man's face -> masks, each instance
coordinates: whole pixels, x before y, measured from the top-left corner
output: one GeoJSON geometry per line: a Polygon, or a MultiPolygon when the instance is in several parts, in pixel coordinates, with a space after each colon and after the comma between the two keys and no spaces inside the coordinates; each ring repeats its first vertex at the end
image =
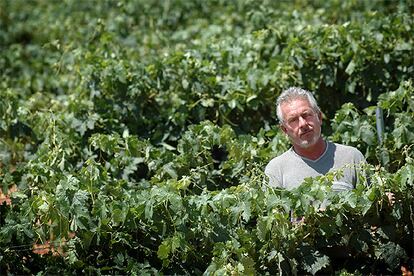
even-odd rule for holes
{"type": "Polygon", "coordinates": [[[310,104],[307,99],[295,99],[288,102],[283,103],[280,107],[281,107],[282,114],[284,121],[281,125],[281,128],[289,137],[294,146],[297,146],[303,148],[308,148],[314,145],[319,140],[321,136],[321,132],[322,118],[321,113],[316,113],[312,108],[310,104]]]}

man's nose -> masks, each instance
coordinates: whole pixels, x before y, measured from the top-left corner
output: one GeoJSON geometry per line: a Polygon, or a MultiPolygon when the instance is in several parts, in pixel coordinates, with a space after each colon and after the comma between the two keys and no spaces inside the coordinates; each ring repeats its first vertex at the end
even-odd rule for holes
{"type": "Polygon", "coordinates": [[[299,116],[299,127],[301,127],[307,124],[307,121],[301,116],[299,116]]]}

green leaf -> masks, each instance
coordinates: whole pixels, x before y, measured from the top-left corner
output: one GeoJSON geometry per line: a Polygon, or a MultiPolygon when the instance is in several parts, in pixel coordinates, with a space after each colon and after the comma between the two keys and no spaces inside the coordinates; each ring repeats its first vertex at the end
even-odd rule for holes
{"type": "Polygon", "coordinates": [[[170,246],[169,240],[166,240],[165,242],[164,240],[158,248],[157,252],[157,256],[162,260],[168,259],[168,257],[170,253],[171,249],[171,244],[170,246]]]}
{"type": "Polygon", "coordinates": [[[304,259],[304,266],[305,270],[313,275],[314,275],[318,272],[323,268],[328,266],[330,264],[330,260],[328,256],[324,255],[323,255],[317,251],[316,251],[309,255],[305,256],[304,259]]]}
{"type": "Polygon", "coordinates": [[[390,241],[390,242],[384,244],[380,244],[380,245],[375,251],[375,256],[379,259],[381,259],[385,261],[389,268],[389,271],[394,271],[402,263],[407,259],[407,255],[405,251],[400,245],[390,241]]]}
{"type": "Polygon", "coordinates": [[[147,201],[145,205],[145,209],[144,213],[145,215],[145,219],[150,220],[152,220],[153,214],[153,209],[154,205],[153,207],[154,201],[151,199],[147,201]]]}
{"type": "Polygon", "coordinates": [[[248,222],[250,220],[251,214],[251,206],[250,202],[246,201],[248,202],[243,202],[243,207],[242,216],[245,222],[248,222]]]}
{"type": "Polygon", "coordinates": [[[346,68],[345,71],[348,75],[352,75],[353,71],[354,72],[356,65],[354,61],[352,59],[351,61],[346,68]]]}

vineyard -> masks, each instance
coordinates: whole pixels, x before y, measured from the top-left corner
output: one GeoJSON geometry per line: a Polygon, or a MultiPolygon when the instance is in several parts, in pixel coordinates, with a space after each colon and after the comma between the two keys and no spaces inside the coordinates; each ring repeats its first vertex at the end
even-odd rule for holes
{"type": "Polygon", "coordinates": [[[84,1],[0,0],[0,275],[316,275],[410,275],[414,265],[414,5],[412,0],[296,0],[292,1],[216,0],[120,0],[84,1]],[[323,135],[328,140],[357,147],[366,157],[370,186],[359,185],[352,191],[334,192],[331,188],[336,173],[308,179],[297,189],[290,191],[269,187],[263,170],[268,161],[290,147],[289,139],[278,128],[274,102],[282,91],[291,85],[314,91],[323,113],[323,135]],[[291,222],[292,213],[305,219],[302,223],[291,222]],[[387,192],[395,194],[395,202],[388,201],[387,192]]]}

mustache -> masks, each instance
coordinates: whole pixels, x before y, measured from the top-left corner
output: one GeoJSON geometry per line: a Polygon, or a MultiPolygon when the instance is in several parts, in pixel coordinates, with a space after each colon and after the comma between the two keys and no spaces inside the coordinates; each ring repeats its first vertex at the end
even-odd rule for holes
{"type": "Polygon", "coordinates": [[[307,128],[302,130],[301,128],[299,135],[302,135],[310,132],[313,131],[313,128],[308,128],[310,127],[307,128]]]}

